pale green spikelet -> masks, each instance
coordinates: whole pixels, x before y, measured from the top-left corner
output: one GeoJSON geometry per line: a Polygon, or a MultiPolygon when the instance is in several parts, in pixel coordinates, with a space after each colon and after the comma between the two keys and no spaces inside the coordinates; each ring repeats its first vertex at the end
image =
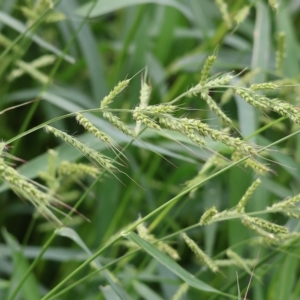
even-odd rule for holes
{"type": "Polygon", "coordinates": [[[278,11],[279,7],[279,5],[277,1],[278,0],[268,0],[268,2],[271,8],[275,10],[276,11],[278,11]]]}
{"type": "Polygon", "coordinates": [[[278,85],[271,82],[265,82],[267,83],[252,84],[250,87],[250,89],[255,91],[256,90],[261,90],[272,89],[276,89],[280,87],[278,85]]]}
{"type": "MultiPolygon", "coordinates": [[[[133,115],[133,119],[140,123],[145,125],[146,127],[158,130],[160,129],[160,126],[154,121],[144,114],[141,113],[137,111],[134,111],[133,115]]],[[[135,131],[137,132],[136,129],[135,131]]]]}
{"type": "Polygon", "coordinates": [[[164,117],[160,117],[159,119],[159,123],[164,126],[173,131],[179,132],[184,135],[186,136],[192,141],[201,147],[205,147],[206,146],[206,142],[198,136],[195,130],[195,129],[190,126],[186,126],[185,122],[182,122],[183,119],[178,119],[174,118],[170,115],[165,115],[164,117]]]}
{"type": "Polygon", "coordinates": [[[111,172],[111,171],[116,169],[116,167],[112,164],[112,160],[108,157],[88,147],[87,146],[76,139],[65,133],[51,126],[46,125],[44,127],[46,131],[51,133],[60,138],[65,142],[78,150],[84,155],[88,158],[90,159],[98,165],[111,172]]]}
{"type": "Polygon", "coordinates": [[[145,77],[141,82],[140,99],[140,103],[139,107],[142,108],[143,108],[147,107],[150,99],[152,89],[150,85],[147,84],[146,79],[146,75],[145,77]]]}
{"type": "Polygon", "coordinates": [[[171,113],[175,112],[178,108],[177,106],[166,104],[160,104],[156,105],[148,106],[142,109],[138,109],[142,112],[145,113],[154,114],[152,115],[162,114],[171,113]]]}
{"type": "Polygon", "coordinates": [[[288,234],[289,232],[287,228],[283,226],[281,226],[263,219],[255,217],[248,217],[248,221],[251,222],[256,225],[271,232],[281,234],[288,234]]]}
{"type": "MultiPolygon", "coordinates": [[[[271,171],[267,166],[261,163],[254,159],[248,159],[242,162],[242,163],[245,167],[249,167],[250,168],[256,173],[262,175],[264,175],[271,171]]],[[[243,158],[243,154],[238,152],[239,151],[235,151],[232,155],[231,158],[235,161],[237,161],[243,158]]]]}
{"type": "Polygon", "coordinates": [[[156,129],[155,127],[157,126],[159,127],[154,121],[150,119],[146,116],[138,111],[138,110],[143,109],[147,107],[150,99],[151,91],[151,86],[147,84],[146,79],[146,74],[145,76],[141,81],[140,99],[140,103],[138,107],[137,106],[133,114],[133,117],[136,121],[135,133],[137,134],[140,132],[141,124],[143,124],[147,126],[148,127],[156,129]]]}
{"type": "Polygon", "coordinates": [[[208,225],[212,218],[217,214],[218,214],[218,211],[215,206],[212,206],[211,208],[205,211],[201,218],[199,222],[200,225],[208,225]]]}
{"type": "Polygon", "coordinates": [[[243,216],[241,219],[242,224],[249,228],[250,229],[254,231],[263,237],[271,241],[276,241],[277,239],[275,234],[273,233],[271,233],[263,229],[259,226],[254,223],[251,218],[252,217],[247,216],[243,216]]]}
{"type": "MultiPolygon", "coordinates": [[[[221,260],[216,260],[214,261],[219,268],[227,267],[231,267],[235,266],[240,267],[244,269],[236,260],[232,259],[223,259],[221,260]]],[[[254,266],[256,262],[256,260],[246,259],[242,259],[243,263],[249,268],[254,266]]]]}
{"type": "Polygon", "coordinates": [[[278,234],[285,234],[283,235],[289,234],[289,232],[287,228],[267,221],[263,219],[251,217],[249,216],[243,216],[241,219],[242,223],[247,227],[251,229],[260,235],[268,239],[273,240],[278,240],[279,238],[278,234]]]}
{"type": "Polygon", "coordinates": [[[268,207],[269,210],[274,209],[282,210],[295,208],[296,206],[300,201],[300,194],[295,195],[297,196],[292,197],[280,202],[274,204],[270,207],[268,207]]]}
{"type": "Polygon", "coordinates": [[[228,88],[222,95],[221,98],[220,103],[223,105],[227,103],[231,99],[234,94],[233,90],[232,88],[228,88]]]}
{"type": "Polygon", "coordinates": [[[214,55],[210,55],[206,60],[204,64],[204,66],[201,73],[200,84],[201,86],[205,86],[204,85],[208,77],[212,66],[216,59],[216,56],[214,55]]]}
{"type": "Polygon", "coordinates": [[[8,38],[4,35],[0,33],[0,45],[6,48],[11,47],[13,47],[12,50],[13,51],[17,54],[22,55],[22,51],[23,52],[21,48],[17,45],[13,45],[13,42],[8,38]]]}
{"type": "Polygon", "coordinates": [[[185,242],[192,251],[196,256],[196,257],[200,259],[202,263],[204,263],[213,273],[218,272],[218,268],[214,262],[205,252],[201,250],[195,242],[184,233],[182,233],[182,236],[185,242]]]}
{"type": "MultiPolygon", "coordinates": [[[[238,87],[244,86],[250,82],[256,74],[258,74],[260,70],[259,69],[255,69],[248,72],[242,77],[239,80],[235,85],[238,87]]],[[[230,88],[231,89],[226,90],[221,97],[221,104],[223,104],[227,103],[234,94],[234,89],[230,88]]]]}
{"type": "Polygon", "coordinates": [[[111,137],[101,131],[96,127],[85,117],[82,114],[78,113],[76,115],[76,119],[80,125],[82,125],[87,131],[91,133],[97,138],[102,141],[109,146],[115,146],[115,142],[113,141],[111,137]]]}
{"type": "Polygon", "coordinates": [[[50,14],[49,12],[48,14],[44,20],[44,21],[48,23],[57,22],[62,20],[65,19],[65,15],[63,13],[56,11],[53,10],[54,6],[53,2],[50,0],[38,0],[40,1],[36,1],[34,5],[30,4],[26,6],[20,6],[19,8],[24,15],[24,16],[28,18],[28,26],[32,25],[38,17],[48,10],[51,10],[50,14]]]}
{"type": "Polygon", "coordinates": [[[244,213],[244,209],[248,201],[252,195],[253,193],[257,188],[260,185],[261,181],[258,177],[247,190],[239,202],[236,207],[236,211],[239,213],[244,213]]]}
{"type": "Polygon", "coordinates": [[[167,254],[175,260],[177,260],[180,258],[176,250],[170,246],[166,243],[162,241],[158,241],[153,234],[150,234],[148,228],[142,223],[137,226],[137,231],[139,236],[145,240],[153,244],[155,244],[158,249],[163,252],[167,254]]]}
{"type": "Polygon", "coordinates": [[[187,133],[187,137],[193,142],[197,145],[201,147],[205,147],[206,146],[206,142],[196,134],[192,133],[187,133]]]}
{"type": "Polygon", "coordinates": [[[272,110],[285,117],[287,117],[292,121],[297,124],[300,124],[300,110],[292,105],[286,102],[276,99],[272,99],[270,105],[272,110]]]}
{"type": "Polygon", "coordinates": [[[239,25],[244,22],[244,20],[248,17],[250,10],[250,6],[248,5],[246,5],[235,14],[234,18],[233,18],[237,25],[239,25]]]}
{"type": "Polygon", "coordinates": [[[49,190],[48,189],[48,193],[52,195],[56,193],[57,189],[59,188],[59,184],[60,184],[57,178],[56,177],[56,166],[57,156],[57,152],[51,149],[49,150],[48,151],[48,167],[47,171],[43,172],[39,172],[38,174],[41,179],[45,181],[45,183],[49,190]]]}
{"type": "Polygon", "coordinates": [[[50,77],[37,70],[37,68],[32,62],[30,63],[25,62],[21,60],[17,60],[15,63],[18,68],[12,71],[7,77],[8,81],[11,81],[19,77],[25,73],[28,73],[30,76],[43,84],[45,84],[49,82],[50,81],[50,77]]]}
{"type": "Polygon", "coordinates": [[[240,267],[240,268],[245,270],[247,273],[251,274],[251,271],[249,267],[245,262],[245,261],[246,260],[241,257],[235,252],[230,249],[229,248],[226,252],[226,255],[234,261],[235,261],[236,265],[240,267]]]}
{"type": "Polygon", "coordinates": [[[256,151],[251,145],[243,141],[239,138],[234,138],[223,132],[211,128],[206,124],[200,121],[201,120],[191,119],[185,118],[177,119],[171,116],[167,116],[159,118],[159,123],[174,131],[176,131],[188,136],[189,134],[193,134],[197,133],[204,137],[211,137],[215,141],[219,141],[223,143],[229,147],[237,150],[246,155],[255,155],[256,151]]]}
{"type": "Polygon", "coordinates": [[[223,87],[229,84],[233,78],[233,76],[229,74],[225,74],[225,75],[218,76],[208,80],[202,84],[201,82],[195,86],[191,88],[187,91],[185,95],[188,97],[192,97],[197,95],[201,93],[203,93],[207,94],[209,89],[221,87],[223,87]]]}
{"type": "Polygon", "coordinates": [[[66,161],[62,161],[64,162],[61,162],[57,169],[58,176],[62,177],[65,176],[71,176],[77,178],[81,178],[87,175],[92,176],[90,177],[96,178],[100,173],[99,169],[93,166],[80,163],[74,163],[66,161]]]}
{"type": "Polygon", "coordinates": [[[225,114],[219,107],[211,97],[206,93],[201,93],[201,98],[206,102],[209,107],[216,115],[220,117],[220,118],[225,124],[232,125],[232,123],[231,119],[226,116],[225,114]]]}
{"type": "Polygon", "coordinates": [[[187,292],[189,288],[189,285],[186,283],[182,283],[184,284],[181,284],[179,288],[174,295],[173,294],[172,300],[180,300],[187,292]]]}
{"type": "Polygon", "coordinates": [[[130,81],[130,79],[126,80],[119,82],[109,94],[108,96],[104,97],[100,104],[100,107],[101,109],[108,108],[109,104],[113,102],[113,99],[127,87],[130,81]]]}
{"type": "Polygon", "coordinates": [[[15,192],[23,197],[33,204],[37,208],[38,212],[47,218],[54,221],[59,224],[61,224],[60,220],[50,211],[49,207],[51,207],[51,201],[55,200],[47,194],[41,191],[33,184],[27,180],[14,169],[5,163],[4,159],[0,157],[0,178],[10,186],[15,192]]]}
{"type": "Polygon", "coordinates": [[[113,125],[127,135],[132,137],[136,137],[137,136],[135,132],[128,128],[129,127],[116,116],[109,112],[104,112],[106,113],[103,113],[104,118],[108,119],[113,125]]]}
{"type": "Polygon", "coordinates": [[[0,142],[0,158],[3,156],[6,150],[6,146],[5,142],[0,142]]]}
{"type": "Polygon", "coordinates": [[[228,9],[227,3],[223,0],[217,0],[215,1],[221,13],[223,19],[226,25],[229,29],[232,27],[232,22],[229,14],[228,9]]]}
{"type": "Polygon", "coordinates": [[[224,86],[228,85],[234,77],[234,76],[229,74],[225,74],[225,75],[218,76],[214,78],[207,81],[204,86],[205,88],[209,89],[221,86],[221,87],[224,86]]]}
{"type": "Polygon", "coordinates": [[[269,103],[263,100],[264,101],[260,101],[259,98],[259,97],[263,98],[262,96],[252,93],[248,90],[240,88],[236,89],[235,88],[234,92],[243,98],[246,102],[255,107],[259,109],[266,110],[270,109],[269,103]]]}
{"type": "Polygon", "coordinates": [[[297,124],[300,124],[300,112],[298,108],[286,102],[276,99],[270,99],[268,98],[255,93],[250,90],[239,88],[240,89],[235,89],[235,93],[239,95],[248,103],[257,108],[264,110],[272,110],[276,112],[282,116],[287,117],[297,124]]]}
{"type": "Polygon", "coordinates": [[[277,40],[276,60],[276,72],[279,76],[280,75],[282,74],[283,64],[284,59],[286,50],[286,33],[282,31],[278,33],[277,40]]]}

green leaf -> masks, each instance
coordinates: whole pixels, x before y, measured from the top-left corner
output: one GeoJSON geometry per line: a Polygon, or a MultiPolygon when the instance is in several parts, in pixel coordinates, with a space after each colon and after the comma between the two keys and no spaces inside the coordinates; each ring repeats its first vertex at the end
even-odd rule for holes
{"type": "MultiPolygon", "coordinates": [[[[66,237],[72,240],[84,250],[87,254],[92,255],[92,253],[77,233],[76,231],[71,228],[65,227],[63,227],[56,230],[56,234],[59,235],[66,237]]],[[[120,285],[117,284],[108,271],[104,270],[102,272],[105,277],[111,286],[115,293],[119,296],[121,300],[130,300],[130,298],[120,285]]],[[[101,268],[102,266],[98,259],[96,259],[90,264],[94,264],[98,267],[96,268],[101,268]]]]}
{"type": "MultiPolygon", "coordinates": [[[[109,13],[126,7],[143,4],[152,3],[163,5],[170,6],[178,10],[189,20],[193,20],[193,17],[190,11],[186,7],[186,6],[181,4],[176,1],[172,0],[121,0],[123,1],[117,0],[98,0],[90,16],[91,17],[97,17],[101,15],[109,13]]],[[[93,3],[89,3],[80,7],[77,11],[78,14],[82,16],[86,15],[90,8],[93,3]]]]}
{"type": "MultiPolygon", "coordinates": [[[[204,291],[218,293],[225,295],[211,286],[207,284],[200,280],[190,273],[185,270],[172,259],[168,256],[160,251],[151,244],[143,239],[133,232],[129,232],[124,234],[124,238],[125,237],[138,245],[146,252],[166,267],[183,280],[191,286],[197,289],[204,291]]],[[[234,298],[233,296],[226,294],[228,296],[234,298]]]]}
{"type": "MultiPolygon", "coordinates": [[[[10,254],[13,261],[13,272],[11,275],[11,279],[10,283],[9,294],[13,292],[15,287],[23,277],[26,273],[29,266],[27,261],[22,252],[21,247],[16,239],[4,229],[1,231],[6,242],[10,248],[10,254]]],[[[23,285],[20,292],[22,296],[22,299],[27,300],[37,300],[41,299],[41,296],[39,290],[38,282],[36,278],[33,273],[28,275],[27,279],[23,285]]]]}
{"type": "Polygon", "coordinates": [[[143,299],[150,300],[164,300],[160,296],[147,286],[141,282],[135,281],[133,284],[134,288],[137,292],[143,299]]]}

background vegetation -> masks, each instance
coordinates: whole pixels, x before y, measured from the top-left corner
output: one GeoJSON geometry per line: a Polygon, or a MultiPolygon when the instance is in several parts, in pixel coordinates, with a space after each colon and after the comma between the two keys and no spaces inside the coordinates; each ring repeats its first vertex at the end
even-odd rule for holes
{"type": "MultiPolygon", "coordinates": [[[[281,86],[267,94],[269,98],[278,98],[298,107],[300,100],[299,75],[299,42],[300,6],[297,0],[248,1],[172,0],[149,1],[143,0],[62,1],[38,0],[0,1],[0,137],[6,145],[3,153],[6,163],[25,177],[49,188],[45,193],[53,192],[67,207],[53,205],[55,209],[69,213],[68,207],[76,207],[78,211],[62,227],[55,221],[40,215],[20,190],[13,192],[4,179],[0,188],[0,221],[2,232],[0,239],[0,299],[7,299],[187,299],[241,299],[247,293],[247,299],[300,299],[299,262],[299,214],[296,210],[270,214],[265,208],[300,193],[300,142],[297,125],[273,111],[261,112],[224,87],[211,91],[211,96],[234,123],[229,134],[234,137],[240,136],[261,147],[278,142],[262,154],[266,159],[260,161],[271,170],[262,176],[243,164],[231,164],[231,151],[225,144],[208,140],[208,148],[196,146],[184,135],[172,131],[145,129],[137,140],[125,135],[96,112],[85,114],[98,128],[113,138],[125,156],[121,160],[120,172],[108,173],[95,180],[92,176],[60,178],[59,185],[51,189],[49,178],[53,165],[59,166],[62,161],[88,163],[87,159],[76,149],[44,131],[40,125],[46,122],[78,139],[90,147],[112,158],[116,155],[77,123],[74,117],[53,119],[71,113],[100,107],[100,101],[123,79],[132,78],[127,88],[114,99],[111,108],[120,109],[119,117],[134,130],[134,121],[129,111],[139,104],[142,77],[152,88],[150,105],[167,103],[199,83],[204,62],[209,55],[216,54],[217,58],[209,73],[213,76],[233,72],[230,85],[247,87],[251,84],[271,81],[281,86]],[[204,212],[214,206],[221,212],[237,205],[246,191],[259,176],[261,182],[246,206],[246,212],[289,229],[288,237],[272,240],[272,232],[265,236],[242,225],[240,216],[224,214],[223,221],[200,227],[199,221],[204,212]],[[110,244],[109,240],[135,221],[147,216],[137,236],[131,232],[110,244]],[[202,169],[206,161],[218,156],[223,163],[202,169]],[[191,246],[182,232],[186,233],[209,257],[191,246]],[[212,272],[208,257],[218,265],[218,272],[212,272]],[[188,193],[189,180],[199,188],[188,193]],[[165,252],[168,245],[174,249],[172,259],[165,252]],[[93,255],[97,260],[87,259],[93,255]]],[[[184,110],[176,111],[177,116],[204,120],[212,128],[222,130],[221,121],[199,96],[182,98],[177,104],[184,110]]],[[[64,217],[55,212],[62,222],[64,217]]]]}

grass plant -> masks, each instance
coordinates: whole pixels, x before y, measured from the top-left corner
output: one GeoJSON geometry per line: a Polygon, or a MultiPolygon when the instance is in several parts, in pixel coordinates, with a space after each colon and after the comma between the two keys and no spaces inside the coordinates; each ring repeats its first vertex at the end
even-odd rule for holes
{"type": "Polygon", "coordinates": [[[91,299],[257,299],[298,299],[300,295],[299,268],[299,241],[300,119],[299,56],[297,52],[300,37],[296,29],[299,24],[300,8],[292,1],[175,1],[141,1],[129,0],[89,1],[15,0],[0,3],[0,138],[0,216],[2,232],[0,243],[0,299],[8,300],[91,299]]]}

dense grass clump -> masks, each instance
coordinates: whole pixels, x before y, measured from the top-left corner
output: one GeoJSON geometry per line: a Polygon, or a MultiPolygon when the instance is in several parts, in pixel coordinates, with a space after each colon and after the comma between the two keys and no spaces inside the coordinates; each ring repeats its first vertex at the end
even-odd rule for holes
{"type": "Polygon", "coordinates": [[[0,2],[0,97],[0,206],[2,235],[0,245],[0,299],[165,299],[299,299],[299,247],[300,164],[299,147],[300,120],[299,55],[295,54],[299,41],[296,30],[300,9],[293,1],[174,1],[94,1],[77,4],[73,1],[36,0],[0,2]]]}

